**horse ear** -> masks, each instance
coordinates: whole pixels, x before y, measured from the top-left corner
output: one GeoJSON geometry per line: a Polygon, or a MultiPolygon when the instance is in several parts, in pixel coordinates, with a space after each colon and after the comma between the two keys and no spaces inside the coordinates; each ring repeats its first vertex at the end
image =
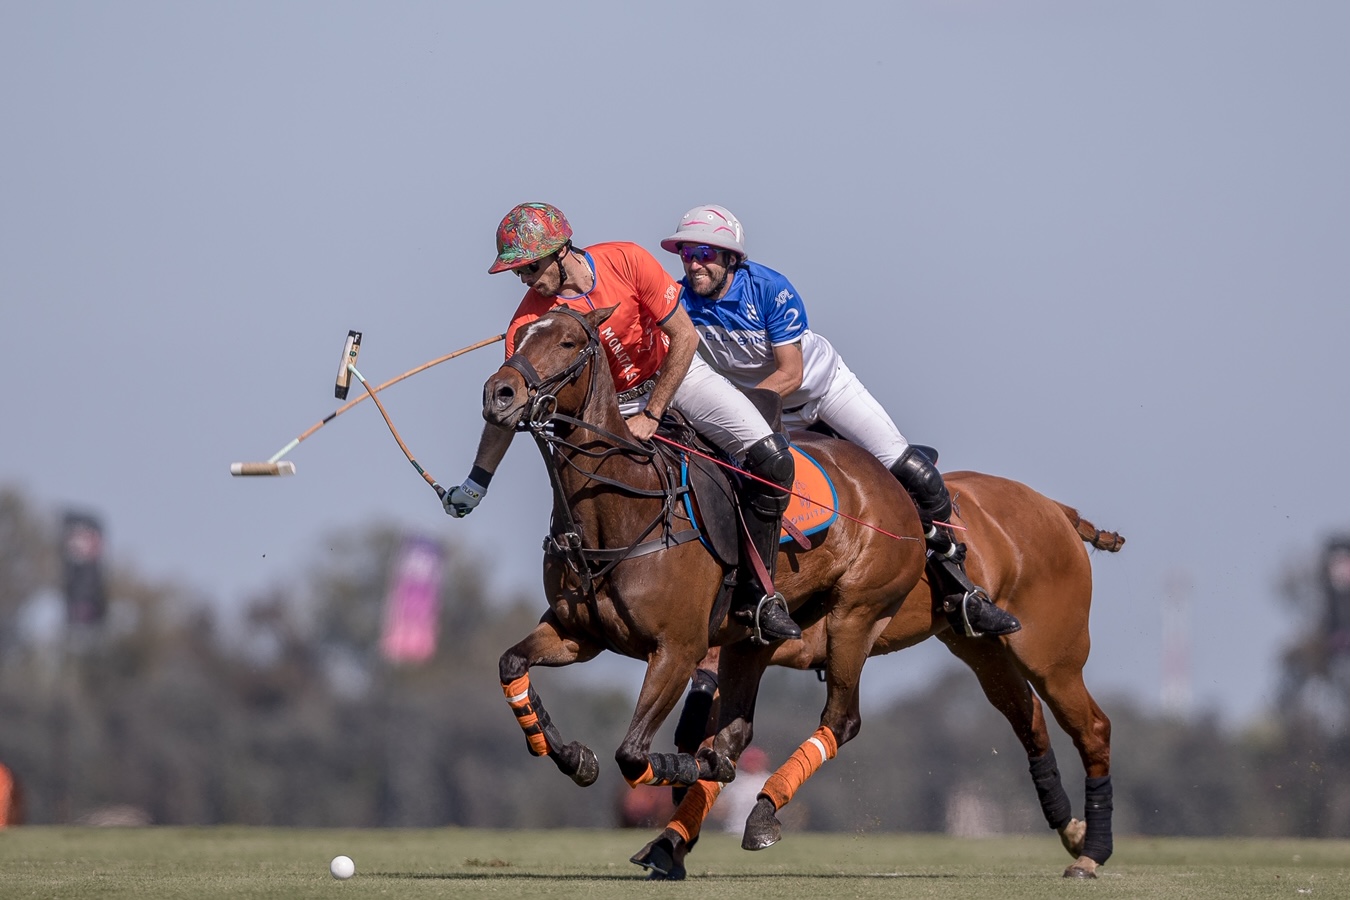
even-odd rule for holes
{"type": "Polygon", "coordinates": [[[597,328],[613,314],[618,308],[617,304],[614,306],[594,310],[585,314],[585,317],[592,327],[597,328]]]}

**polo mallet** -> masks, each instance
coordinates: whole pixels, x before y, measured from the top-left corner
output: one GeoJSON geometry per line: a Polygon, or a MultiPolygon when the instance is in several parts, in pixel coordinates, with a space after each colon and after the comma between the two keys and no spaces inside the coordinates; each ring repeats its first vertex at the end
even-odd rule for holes
{"type": "MultiPolygon", "coordinates": [[[[278,476],[295,474],[295,463],[281,459],[301,442],[332,420],[365,399],[409,377],[448,360],[504,339],[505,334],[498,334],[425,363],[371,389],[367,384],[367,393],[363,393],[328,415],[293,439],[265,462],[237,462],[231,464],[231,474],[235,476],[278,476]]],[[[361,332],[350,331],[344,347],[335,392],[338,399],[345,399],[350,385],[348,366],[354,364],[359,353],[361,332]]]]}
{"type": "MultiPolygon", "coordinates": [[[[407,459],[417,471],[437,493],[438,497],[443,499],[447,492],[414,458],[401,438],[381,401],[366,380],[356,368],[354,363],[347,363],[346,370],[356,377],[366,389],[369,395],[375,403],[397,443],[407,459]]],[[[359,333],[351,332],[357,335],[357,342],[359,346],[359,333]]]]}

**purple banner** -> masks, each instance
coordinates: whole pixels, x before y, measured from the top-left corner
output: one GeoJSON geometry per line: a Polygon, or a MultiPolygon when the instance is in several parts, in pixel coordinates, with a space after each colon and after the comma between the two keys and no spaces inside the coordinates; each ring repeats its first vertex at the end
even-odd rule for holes
{"type": "Polygon", "coordinates": [[[385,598],[381,650],[385,658],[395,663],[418,663],[430,659],[436,651],[439,619],[439,592],[443,569],[443,556],[440,544],[427,538],[412,536],[405,539],[398,558],[391,572],[389,586],[385,598]]]}

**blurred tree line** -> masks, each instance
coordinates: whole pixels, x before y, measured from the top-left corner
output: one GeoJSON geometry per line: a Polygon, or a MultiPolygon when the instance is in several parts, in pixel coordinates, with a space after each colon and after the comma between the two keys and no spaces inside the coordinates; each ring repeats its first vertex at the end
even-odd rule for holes
{"type": "MultiPolygon", "coordinates": [[[[638,663],[620,663],[598,679],[585,673],[600,661],[568,670],[536,670],[535,681],[564,736],[589,743],[602,761],[601,779],[589,789],[577,788],[547,761],[530,757],[497,681],[497,656],[531,629],[542,607],[536,597],[489,598],[483,562],[448,544],[440,598],[440,639],[435,657],[420,665],[391,665],[379,653],[383,598],[403,533],[392,524],[326,538],[324,562],[293,586],[279,586],[249,600],[241,622],[226,628],[203,595],[183,586],[153,583],[122,566],[108,572],[108,608],[102,622],[47,630],[34,627],[37,609],[57,603],[60,565],[56,524],[15,491],[0,489],[0,758],[23,785],[29,823],[95,822],[117,809],[129,820],[164,824],[238,824],[355,827],[375,826],[606,827],[619,823],[619,804],[628,791],[611,760],[632,713],[642,672],[638,663]]],[[[1113,721],[1116,832],[1159,835],[1350,836],[1350,757],[1346,724],[1350,690],[1334,665],[1308,668],[1303,645],[1326,631],[1315,597],[1316,562],[1291,563],[1280,592],[1307,621],[1306,633],[1286,656],[1286,701],[1265,720],[1234,735],[1207,714],[1178,719],[1148,714],[1123,698],[1100,698],[1113,721]]],[[[953,667],[944,683],[865,714],[863,733],[801,791],[791,807],[801,828],[860,831],[1035,832],[1044,828],[1022,752],[1006,723],[985,701],[969,671],[953,667]]],[[[810,672],[769,671],[756,720],[756,743],[779,762],[816,726],[825,689],[810,672]]],[[[1056,752],[1080,817],[1083,776],[1072,746],[1056,732],[1056,752]]],[[[657,743],[670,747],[674,715],[657,743]]]]}

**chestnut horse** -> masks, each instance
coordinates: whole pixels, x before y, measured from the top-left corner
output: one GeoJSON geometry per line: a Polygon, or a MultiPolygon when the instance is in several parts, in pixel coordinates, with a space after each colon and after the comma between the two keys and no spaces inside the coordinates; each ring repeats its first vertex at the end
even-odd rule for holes
{"type": "MultiPolygon", "coordinates": [[[[872,657],[904,649],[934,636],[974,671],[988,700],[1006,717],[1024,748],[1044,816],[1075,860],[1064,876],[1091,879],[1112,852],[1110,758],[1110,722],[1086,688],[1081,674],[1088,656],[1092,573],[1085,545],[1115,553],[1125,544],[1123,536],[1099,530],[1075,511],[1015,481],[973,472],[955,472],[944,476],[954,501],[954,521],[964,527],[969,575],[1022,621],[1022,630],[1001,640],[971,639],[955,634],[943,620],[928,616],[928,583],[920,583],[871,649],[872,657]],[[1060,779],[1040,698],[1075,744],[1086,774],[1084,820],[1076,819],[1060,779]]],[[[702,783],[687,792],[674,823],[632,860],[653,870],[653,877],[683,878],[684,859],[701,822],[721,785],[702,783]]],[[[716,650],[702,663],[676,733],[678,745],[699,744],[718,683],[716,650]]],[[[826,651],[827,636],[818,624],[804,631],[802,640],[784,643],[775,649],[771,664],[803,669],[819,667],[826,651]]],[[[757,850],[779,840],[771,802],[763,798],[748,820],[743,847],[757,850]]],[[[729,692],[723,684],[721,703],[729,692]]]]}
{"type": "MultiPolygon", "coordinates": [[[[544,583],[548,607],[532,632],[500,657],[499,677],[533,755],[546,755],[578,785],[590,785],[599,774],[595,753],[581,742],[565,742],[530,681],[530,668],[580,663],[608,650],[648,663],[634,715],[614,758],[629,784],[692,785],[702,780],[727,781],[734,777],[734,761],[750,740],[757,687],[775,649],[748,641],[749,628],[714,611],[726,568],[696,540],[681,540],[689,526],[676,515],[670,464],[649,444],[635,443],[624,424],[599,332],[611,309],[581,314],[560,306],[524,328],[514,354],[484,385],[484,418],[493,425],[530,431],[540,446],[554,491],[552,522],[545,550],[544,583]],[[679,701],[692,674],[711,646],[721,645],[721,684],[738,688],[723,695],[721,726],[713,742],[694,753],[650,753],[653,735],[679,701]]],[[[797,442],[830,472],[840,503],[860,521],[838,520],[809,552],[789,544],[780,554],[776,584],[803,626],[815,625],[828,693],[819,726],[795,757],[766,784],[781,807],[820,764],[859,731],[859,680],[865,660],[901,604],[922,578],[926,555],[917,512],[900,485],[878,461],[853,444],[818,435],[800,435],[797,442]]],[[[918,616],[932,618],[931,604],[925,598],[918,616]]]]}

